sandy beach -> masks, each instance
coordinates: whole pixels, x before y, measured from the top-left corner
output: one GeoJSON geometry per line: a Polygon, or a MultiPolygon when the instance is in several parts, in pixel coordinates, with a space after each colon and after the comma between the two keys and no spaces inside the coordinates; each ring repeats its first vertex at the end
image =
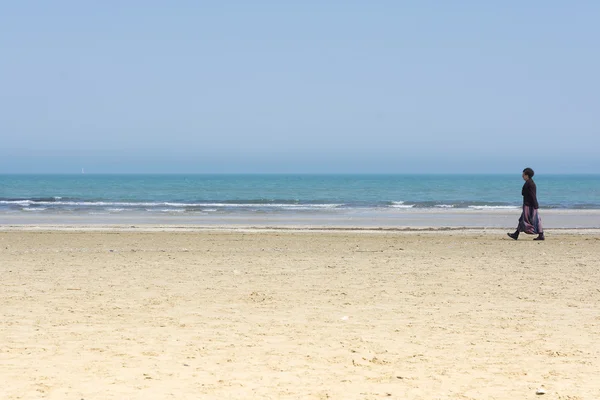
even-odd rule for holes
{"type": "Polygon", "coordinates": [[[548,231],[546,242],[533,242],[529,235],[514,243],[500,230],[377,232],[362,231],[212,230],[203,231],[51,230],[17,228],[0,231],[0,321],[0,399],[359,399],[550,399],[575,400],[600,399],[600,231],[548,231]],[[547,394],[535,395],[541,385],[547,394]]]}

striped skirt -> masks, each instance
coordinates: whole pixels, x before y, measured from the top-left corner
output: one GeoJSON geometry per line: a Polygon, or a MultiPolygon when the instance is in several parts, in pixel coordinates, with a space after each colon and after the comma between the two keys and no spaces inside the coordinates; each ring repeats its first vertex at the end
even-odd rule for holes
{"type": "Polygon", "coordinates": [[[523,205],[523,211],[519,219],[519,223],[518,230],[527,234],[539,234],[543,233],[543,228],[541,219],[539,215],[538,210],[526,205],[523,205]]]}

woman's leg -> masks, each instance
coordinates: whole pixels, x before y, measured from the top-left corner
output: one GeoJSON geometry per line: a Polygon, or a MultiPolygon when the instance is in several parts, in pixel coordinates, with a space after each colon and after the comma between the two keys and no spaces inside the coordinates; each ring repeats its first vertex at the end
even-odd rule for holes
{"type": "Polygon", "coordinates": [[[544,231],[541,218],[538,210],[535,210],[536,226],[538,234],[538,238],[537,236],[534,240],[545,240],[544,231]]]}
{"type": "Polygon", "coordinates": [[[522,213],[519,219],[518,227],[514,233],[507,233],[508,236],[513,239],[516,240],[518,239],[521,228],[523,222],[524,216],[524,214],[522,213]]]}

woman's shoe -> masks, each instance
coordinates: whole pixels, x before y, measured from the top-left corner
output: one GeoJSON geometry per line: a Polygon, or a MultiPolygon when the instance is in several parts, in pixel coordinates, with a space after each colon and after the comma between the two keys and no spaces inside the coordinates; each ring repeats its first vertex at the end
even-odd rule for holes
{"type": "Polygon", "coordinates": [[[507,235],[511,238],[515,240],[518,240],[518,235],[519,237],[518,233],[507,233],[507,235]]]}
{"type": "Polygon", "coordinates": [[[533,239],[533,240],[538,241],[544,241],[545,239],[545,237],[543,233],[542,233],[538,235],[539,236],[533,239]]]}

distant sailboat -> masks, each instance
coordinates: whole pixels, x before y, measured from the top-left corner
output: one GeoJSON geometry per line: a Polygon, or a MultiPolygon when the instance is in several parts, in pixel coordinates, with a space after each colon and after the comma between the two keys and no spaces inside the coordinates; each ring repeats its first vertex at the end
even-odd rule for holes
{"type": "Polygon", "coordinates": [[[84,174],[85,174],[84,169],[85,168],[82,168],[81,173],[84,174]]]}

